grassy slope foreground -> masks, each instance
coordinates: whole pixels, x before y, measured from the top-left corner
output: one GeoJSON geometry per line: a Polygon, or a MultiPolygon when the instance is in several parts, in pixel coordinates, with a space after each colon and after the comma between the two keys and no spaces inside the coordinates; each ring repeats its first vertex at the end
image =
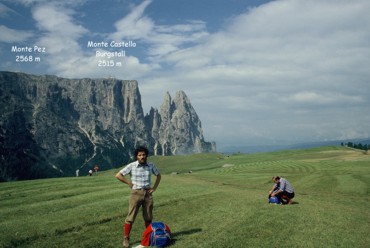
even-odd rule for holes
{"type": "MultiPolygon", "coordinates": [[[[171,247],[347,247],[368,247],[370,240],[369,234],[370,226],[370,156],[362,152],[339,147],[326,147],[314,149],[257,154],[238,154],[227,156],[216,154],[200,154],[188,156],[154,157],[149,158],[156,163],[163,175],[161,184],[155,195],[155,220],[166,222],[173,231],[173,243],[171,247]],[[267,204],[267,193],[272,185],[271,179],[272,175],[280,175],[289,179],[296,191],[295,204],[289,206],[271,205],[267,204]]],[[[121,247],[122,237],[122,223],[127,212],[129,188],[114,178],[116,171],[111,170],[89,177],[50,179],[4,183],[0,183],[0,247],[121,247]]],[[[132,231],[132,243],[139,244],[144,227],[142,217],[139,215],[132,231]]]]}

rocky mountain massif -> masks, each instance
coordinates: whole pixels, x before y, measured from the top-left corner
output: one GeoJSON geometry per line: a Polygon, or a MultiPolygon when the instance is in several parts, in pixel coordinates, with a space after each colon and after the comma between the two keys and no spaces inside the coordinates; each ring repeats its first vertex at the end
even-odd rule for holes
{"type": "Polygon", "coordinates": [[[169,155],[208,152],[216,152],[216,146],[214,142],[206,142],[203,136],[201,122],[185,93],[181,91],[177,92],[174,99],[167,93],[159,110],[152,107],[149,113],[144,116],[139,89],[137,81],[111,79],[69,79],[46,75],[39,76],[22,73],[6,72],[0,72],[0,181],[4,181],[74,175],[76,170],[80,169],[80,175],[84,175],[95,165],[99,165],[100,169],[106,169],[119,167],[133,159],[133,150],[139,145],[144,145],[148,147],[152,155],[169,155]]]}

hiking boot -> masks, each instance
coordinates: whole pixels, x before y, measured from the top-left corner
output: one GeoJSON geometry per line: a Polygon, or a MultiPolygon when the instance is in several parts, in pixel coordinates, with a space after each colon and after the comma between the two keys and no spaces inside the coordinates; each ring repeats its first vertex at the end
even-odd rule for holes
{"type": "Polygon", "coordinates": [[[123,243],[123,247],[127,247],[126,248],[130,247],[129,238],[130,237],[124,237],[123,243]]]}

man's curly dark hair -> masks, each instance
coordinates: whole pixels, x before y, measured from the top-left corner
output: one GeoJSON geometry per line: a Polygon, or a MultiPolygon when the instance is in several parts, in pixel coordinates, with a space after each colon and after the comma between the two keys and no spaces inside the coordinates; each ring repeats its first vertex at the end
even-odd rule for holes
{"type": "Polygon", "coordinates": [[[147,148],[143,146],[140,146],[136,148],[134,152],[135,158],[136,158],[139,152],[144,152],[146,155],[147,157],[149,154],[149,152],[147,148]]]}

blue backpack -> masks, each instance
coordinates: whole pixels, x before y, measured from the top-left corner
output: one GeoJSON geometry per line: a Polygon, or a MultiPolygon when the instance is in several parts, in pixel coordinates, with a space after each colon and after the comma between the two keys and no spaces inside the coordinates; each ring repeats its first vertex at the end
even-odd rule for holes
{"type": "Polygon", "coordinates": [[[163,247],[164,247],[170,244],[171,231],[170,230],[167,225],[161,222],[153,222],[152,224],[151,222],[152,231],[150,237],[150,246],[163,247]]]}
{"type": "Polygon", "coordinates": [[[269,203],[272,204],[281,204],[281,203],[278,197],[274,196],[273,196],[269,198],[269,203]]]}

